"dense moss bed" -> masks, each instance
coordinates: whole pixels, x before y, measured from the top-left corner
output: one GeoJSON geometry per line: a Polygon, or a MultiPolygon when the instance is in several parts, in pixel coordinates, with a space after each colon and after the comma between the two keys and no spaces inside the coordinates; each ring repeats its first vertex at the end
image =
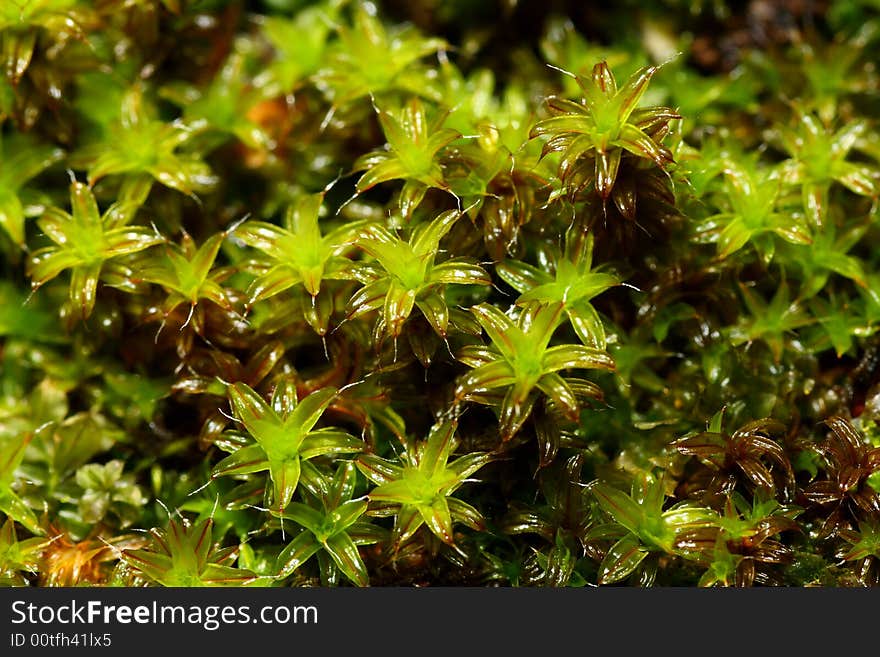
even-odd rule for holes
{"type": "Polygon", "coordinates": [[[16,586],[396,586],[458,585],[481,586],[871,586],[880,582],[880,254],[879,16],[876,2],[621,2],[613,11],[586,3],[494,1],[4,0],[0,13],[0,583],[16,586]]]}

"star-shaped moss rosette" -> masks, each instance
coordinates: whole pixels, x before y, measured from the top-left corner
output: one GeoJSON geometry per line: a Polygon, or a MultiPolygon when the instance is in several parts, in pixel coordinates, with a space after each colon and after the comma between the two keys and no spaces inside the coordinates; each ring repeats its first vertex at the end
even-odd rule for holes
{"type": "MultiPolygon", "coordinates": [[[[458,401],[475,401],[480,403],[499,404],[499,427],[502,440],[508,440],[517,433],[532,411],[539,395],[545,395],[562,412],[575,421],[581,407],[574,386],[558,372],[568,369],[591,369],[614,370],[614,361],[606,351],[580,345],[564,344],[550,347],[550,342],[562,319],[565,307],[562,303],[545,304],[531,303],[514,319],[490,304],[480,304],[470,309],[489,337],[492,346],[466,346],[458,355],[458,359],[473,369],[458,379],[455,395],[458,401]]],[[[590,382],[578,381],[576,387],[596,398],[601,398],[602,390],[590,382]]]]}
{"type": "Polygon", "coordinates": [[[267,68],[256,75],[254,85],[268,95],[291,94],[307,84],[310,78],[324,63],[332,30],[332,22],[337,18],[338,5],[332,4],[301,8],[293,17],[279,16],[268,16],[263,25],[263,34],[274,50],[275,56],[267,68]]]}
{"type": "Polygon", "coordinates": [[[591,183],[604,203],[611,197],[618,206],[626,207],[626,198],[614,198],[614,188],[623,155],[651,161],[661,170],[667,170],[673,162],[672,153],[662,142],[671,120],[681,118],[673,109],[662,107],[638,107],[658,66],[645,66],[634,73],[620,89],[606,61],[595,64],[590,78],[573,75],[584,96],[579,103],[555,96],[546,101],[552,116],[535,122],[530,134],[532,138],[547,137],[542,154],[558,153],[560,157],[557,175],[566,193],[571,197],[591,183]],[[585,166],[591,167],[589,174],[583,175],[580,169],[585,166]]]}
{"type": "Polygon", "coordinates": [[[460,138],[461,134],[453,129],[441,127],[445,117],[441,115],[432,121],[428,120],[426,107],[417,97],[398,110],[377,108],[378,117],[387,141],[387,149],[373,152],[359,158],[354,167],[356,171],[364,171],[356,186],[356,193],[361,194],[383,182],[400,179],[405,181],[399,197],[399,205],[401,213],[405,219],[409,218],[422,201],[429,188],[449,190],[439,158],[441,151],[452,142],[460,138]]]}
{"type": "Polygon", "coordinates": [[[340,463],[332,478],[324,477],[320,480],[319,495],[309,495],[310,504],[293,502],[286,508],[282,517],[300,525],[302,530],[279,555],[277,560],[279,576],[283,577],[293,572],[316,554],[323,585],[334,585],[338,583],[340,574],[358,586],[369,586],[369,573],[358,550],[359,546],[377,543],[385,537],[385,531],[364,519],[369,504],[366,497],[353,498],[357,482],[357,469],[353,460],[340,463]]]}
{"type": "Polygon", "coordinates": [[[215,544],[212,533],[213,521],[209,518],[193,524],[184,519],[171,518],[165,530],[155,529],[151,531],[152,544],[148,548],[120,551],[120,559],[137,573],[152,584],[167,587],[207,587],[260,584],[265,583],[255,573],[232,566],[238,555],[235,547],[219,549],[215,544]]]}
{"type": "Polygon", "coordinates": [[[421,36],[412,26],[386,28],[371,3],[357,3],[351,23],[339,25],[337,29],[338,39],[329,50],[325,63],[314,75],[317,86],[330,98],[336,108],[342,108],[358,100],[396,95],[415,95],[439,101],[442,95],[434,77],[421,61],[447,47],[444,39],[421,36]]]}
{"type": "Polygon", "coordinates": [[[520,293],[517,304],[524,305],[535,302],[549,305],[561,302],[569,321],[584,345],[598,349],[606,349],[606,333],[602,320],[590,301],[606,290],[620,284],[620,280],[616,275],[592,268],[592,259],[594,240],[591,232],[579,247],[573,245],[575,240],[567,241],[565,253],[558,256],[553,263],[551,272],[544,271],[527,263],[511,259],[503,261],[496,266],[497,273],[503,280],[520,293]]]}
{"type": "Polygon", "coordinates": [[[353,250],[356,238],[365,224],[357,221],[345,223],[330,230],[321,230],[321,211],[325,193],[303,195],[290,205],[285,214],[282,227],[263,221],[247,221],[234,230],[235,237],[263,254],[248,268],[257,275],[248,288],[248,306],[253,305],[301,285],[310,297],[311,307],[305,316],[311,327],[320,335],[325,335],[329,329],[326,315],[318,311],[328,299],[327,281],[357,280],[357,264],[347,255],[353,250]]]}
{"type": "Polygon", "coordinates": [[[795,330],[810,324],[814,321],[805,310],[798,299],[791,299],[790,288],[786,282],[782,281],[773,296],[768,302],[757,292],[744,285],[739,285],[748,314],[743,313],[738,324],[728,329],[730,343],[736,346],[744,344],[750,345],[755,341],[761,341],[766,344],[776,362],[781,359],[786,341],[792,338],[795,330]]]}
{"type": "Polygon", "coordinates": [[[210,302],[230,313],[234,313],[233,305],[221,283],[234,272],[231,268],[215,267],[215,260],[228,233],[222,232],[212,236],[199,247],[187,233],[182,236],[180,245],[166,244],[164,253],[141,260],[128,278],[134,284],[146,282],[161,286],[167,295],[159,310],[163,324],[176,309],[184,305],[186,316],[183,328],[191,323],[196,333],[205,334],[204,304],[210,302]]]}
{"type": "Polygon", "coordinates": [[[103,127],[103,132],[95,140],[84,145],[73,157],[74,162],[87,168],[89,184],[93,185],[106,176],[143,177],[188,195],[207,190],[216,183],[216,178],[198,152],[186,149],[187,145],[205,127],[200,124],[188,124],[180,120],[166,122],[156,117],[158,112],[149,99],[143,86],[135,85],[123,94],[120,110],[115,121],[103,127]]]}
{"type": "Polygon", "coordinates": [[[451,210],[441,214],[431,221],[419,225],[413,230],[409,240],[404,240],[382,225],[367,225],[356,241],[357,246],[374,258],[375,262],[366,264],[360,270],[359,276],[366,284],[352,296],[348,304],[348,318],[352,319],[373,311],[382,310],[374,332],[378,339],[387,336],[395,339],[399,336],[414,307],[418,308],[436,333],[443,338],[447,334],[450,313],[444,293],[447,285],[490,285],[490,275],[470,257],[453,258],[437,263],[441,240],[461,216],[459,211],[451,210]]]}
{"type": "Polygon", "coordinates": [[[782,532],[800,530],[795,518],[803,511],[797,507],[780,505],[775,499],[768,499],[759,494],[755,497],[750,505],[742,495],[735,493],[726,498],[723,512],[718,519],[718,528],[700,528],[694,534],[706,536],[717,535],[708,560],[708,568],[698,582],[699,586],[729,586],[748,587],[757,582],[763,584],[778,584],[780,566],[791,562],[794,558],[793,551],[778,540],[782,532]]]}
{"type": "Polygon", "coordinates": [[[371,454],[363,454],[356,459],[357,468],[377,486],[367,495],[373,505],[370,514],[380,516],[395,516],[392,540],[394,545],[399,546],[411,538],[424,523],[443,543],[454,544],[453,524],[459,522],[479,531],[484,527],[483,517],[477,509],[452,495],[472,475],[493,459],[490,453],[474,452],[449,461],[457,445],[455,434],[457,426],[455,422],[446,421],[436,424],[431,430],[426,440],[410,444],[396,462],[371,454]]]}
{"type": "Polygon", "coordinates": [[[772,259],[775,247],[773,235],[793,244],[808,245],[812,240],[806,221],[802,214],[790,211],[781,206],[783,179],[779,171],[765,166],[752,156],[740,156],[729,155],[724,162],[724,181],[717,202],[721,210],[702,220],[697,228],[700,240],[716,243],[719,256],[725,259],[749,244],[753,245],[763,260],[768,261],[772,259]]]}
{"type": "Polygon", "coordinates": [[[795,117],[794,126],[783,126],[778,129],[778,137],[784,149],[791,157],[780,165],[785,184],[800,187],[803,201],[803,209],[812,226],[821,226],[826,223],[832,186],[840,185],[856,195],[877,198],[880,194],[880,169],[873,163],[860,162],[850,158],[851,152],[869,128],[865,121],[852,122],[834,131],[828,128],[812,113],[801,111],[795,117]]]}
{"type": "Polygon", "coordinates": [[[71,270],[69,297],[74,315],[86,319],[94,308],[99,279],[106,264],[119,257],[139,252],[166,241],[154,229],[128,225],[137,207],[130,203],[114,204],[101,215],[93,191],[83,183],[73,182],[70,188],[71,214],[56,207],[49,208],[38,222],[40,228],[55,244],[32,252],[28,265],[28,272],[35,290],[66,270],[71,270]]]}
{"type": "Polygon", "coordinates": [[[807,500],[831,510],[819,531],[820,536],[826,537],[851,527],[853,521],[863,517],[872,518],[880,509],[880,486],[878,482],[880,470],[880,448],[868,443],[846,418],[834,416],[824,422],[832,430],[827,439],[813,448],[825,462],[825,476],[812,482],[802,490],[807,500]]]}
{"type": "Polygon", "coordinates": [[[301,472],[309,460],[319,456],[357,453],[363,449],[363,442],[343,431],[332,427],[314,428],[327,408],[338,394],[336,388],[321,388],[298,401],[295,383],[287,377],[276,386],[270,404],[246,384],[240,382],[230,385],[228,393],[235,415],[254,442],[240,443],[237,449],[213,468],[212,477],[250,475],[268,470],[272,486],[271,508],[282,514],[291,501],[300,479],[301,472]]]}
{"type": "Polygon", "coordinates": [[[745,486],[764,495],[778,494],[790,497],[794,489],[794,471],[779,440],[786,427],[779,422],[768,418],[747,422],[731,433],[722,431],[723,409],[709,421],[706,431],[687,435],[674,441],[671,446],[681,454],[696,457],[707,470],[706,494],[731,494],[737,486],[745,486]]]}
{"type": "Polygon", "coordinates": [[[656,575],[658,567],[657,560],[660,555],[677,556],[694,560],[698,555],[690,538],[696,530],[717,526],[718,514],[712,510],[690,501],[683,501],[665,508],[666,493],[663,479],[644,474],[633,482],[631,493],[627,494],[607,484],[595,483],[591,489],[600,507],[611,519],[610,523],[597,525],[587,533],[586,541],[617,539],[607,551],[599,567],[599,584],[611,584],[634,574],[643,585],[650,585],[656,575]]]}

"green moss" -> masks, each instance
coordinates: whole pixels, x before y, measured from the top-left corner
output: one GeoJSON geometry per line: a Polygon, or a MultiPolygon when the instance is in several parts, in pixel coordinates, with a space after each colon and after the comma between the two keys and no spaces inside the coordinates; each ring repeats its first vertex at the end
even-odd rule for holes
{"type": "Polygon", "coordinates": [[[723,3],[626,2],[581,20],[537,3],[447,3],[435,12],[423,3],[63,0],[0,14],[0,129],[4,156],[0,168],[0,582],[12,585],[443,585],[582,586],[595,583],[644,586],[877,585],[880,512],[878,214],[880,191],[880,96],[871,54],[880,44],[880,16],[871,3],[835,2],[824,15],[793,6],[747,17],[723,3]]]}

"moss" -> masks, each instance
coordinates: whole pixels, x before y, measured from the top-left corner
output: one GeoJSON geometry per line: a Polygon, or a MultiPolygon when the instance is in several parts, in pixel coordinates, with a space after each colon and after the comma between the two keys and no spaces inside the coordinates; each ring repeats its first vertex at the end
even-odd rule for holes
{"type": "Polygon", "coordinates": [[[0,15],[4,62],[0,79],[0,514],[0,582],[15,585],[415,585],[868,586],[879,582],[880,450],[878,446],[878,198],[880,191],[877,73],[869,54],[879,45],[880,16],[870,3],[835,2],[822,14],[807,6],[629,1],[602,11],[575,3],[416,3],[64,0],[0,15]]]}

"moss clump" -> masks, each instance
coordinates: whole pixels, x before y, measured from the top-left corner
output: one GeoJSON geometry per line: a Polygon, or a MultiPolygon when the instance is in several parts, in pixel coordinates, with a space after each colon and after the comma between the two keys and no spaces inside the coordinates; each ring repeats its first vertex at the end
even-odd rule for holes
{"type": "Polygon", "coordinates": [[[835,2],[822,16],[753,2],[743,12],[712,3],[627,3],[605,12],[562,3],[397,3],[183,0],[33,2],[0,11],[2,158],[0,162],[0,580],[11,585],[540,585],[874,585],[880,576],[880,482],[877,227],[880,180],[877,73],[869,54],[878,44],[879,16],[869,3],[835,2]]]}

